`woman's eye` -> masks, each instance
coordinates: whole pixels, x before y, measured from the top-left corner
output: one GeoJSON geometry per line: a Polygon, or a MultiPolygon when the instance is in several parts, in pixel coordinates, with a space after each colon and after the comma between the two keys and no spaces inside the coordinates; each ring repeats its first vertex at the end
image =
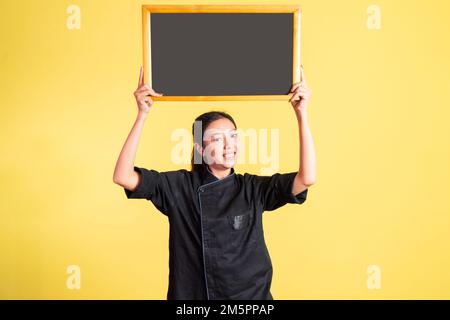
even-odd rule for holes
{"type": "Polygon", "coordinates": [[[235,133],[231,135],[233,138],[237,137],[237,133],[235,133]]]}

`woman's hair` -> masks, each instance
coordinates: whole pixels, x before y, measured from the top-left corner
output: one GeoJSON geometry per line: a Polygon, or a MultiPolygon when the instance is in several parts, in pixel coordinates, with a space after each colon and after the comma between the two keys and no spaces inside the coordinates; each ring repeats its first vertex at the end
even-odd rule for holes
{"type": "MultiPolygon", "coordinates": [[[[233,118],[228,113],[219,111],[212,111],[210,112],[204,113],[198,116],[195,120],[192,126],[192,133],[194,140],[194,144],[197,143],[203,148],[204,146],[203,141],[203,137],[204,133],[209,125],[216,120],[225,118],[231,121],[237,129],[236,123],[233,118]],[[198,120],[201,124],[201,136],[195,134],[195,128],[198,120]]],[[[202,155],[198,153],[194,146],[192,153],[191,162],[191,169],[194,173],[196,171],[202,173],[206,170],[206,164],[203,160],[202,155]],[[195,158],[201,159],[201,163],[195,163],[195,158]]]]}

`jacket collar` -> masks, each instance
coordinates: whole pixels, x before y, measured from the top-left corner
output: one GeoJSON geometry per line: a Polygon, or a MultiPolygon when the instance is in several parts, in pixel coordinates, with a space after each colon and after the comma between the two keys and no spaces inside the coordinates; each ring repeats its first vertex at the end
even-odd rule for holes
{"type": "MultiPolygon", "coordinates": [[[[205,166],[206,170],[204,170],[204,174],[202,180],[202,185],[212,182],[220,180],[220,179],[215,176],[210,170],[208,166],[205,166]]],[[[227,176],[234,174],[234,168],[231,168],[230,174],[227,176]]]]}

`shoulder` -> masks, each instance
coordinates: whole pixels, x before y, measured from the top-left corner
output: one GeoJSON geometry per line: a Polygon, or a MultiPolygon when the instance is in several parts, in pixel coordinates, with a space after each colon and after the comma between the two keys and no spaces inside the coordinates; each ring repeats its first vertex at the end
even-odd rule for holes
{"type": "Polygon", "coordinates": [[[244,173],[237,173],[236,176],[238,179],[247,182],[253,182],[266,178],[271,177],[269,176],[264,176],[246,172],[244,173]]]}
{"type": "Polygon", "coordinates": [[[240,174],[243,183],[252,185],[254,187],[277,187],[281,185],[291,185],[297,173],[298,172],[291,172],[283,173],[277,172],[271,175],[260,175],[248,173],[240,174]]]}
{"type": "Polygon", "coordinates": [[[192,172],[185,169],[176,169],[178,170],[161,171],[160,173],[164,174],[168,176],[175,177],[190,177],[192,173],[192,172]]]}
{"type": "Polygon", "coordinates": [[[236,177],[239,182],[245,186],[250,187],[258,187],[264,180],[265,179],[270,177],[268,177],[250,173],[238,173],[240,174],[236,174],[236,177]]]}
{"type": "Polygon", "coordinates": [[[261,176],[259,176],[255,174],[249,173],[245,173],[241,174],[238,174],[239,178],[244,182],[249,183],[253,183],[261,176]]]}
{"type": "Polygon", "coordinates": [[[163,171],[142,167],[135,167],[135,171],[139,172],[144,180],[146,180],[150,183],[154,183],[171,184],[181,183],[185,181],[188,181],[192,179],[192,175],[190,171],[183,169],[163,171]]]}
{"type": "Polygon", "coordinates": [[[236,175],[239,176],[241,180],[246,182],[257,183],[274,177],[280,175],[280,173],[276,173],[272,175],[261,175],[250,173],[242,173],[244,174],[240,174],[236,175]]]}
{"type": "Polygon", "coordinates": [[[185,169],[180,169],[176,170],[162,171],[158,172],[161,176],[161,178],[165,179],[170,182],[179,182],[188,180],[192,180],[192,172],[185,169]]]}

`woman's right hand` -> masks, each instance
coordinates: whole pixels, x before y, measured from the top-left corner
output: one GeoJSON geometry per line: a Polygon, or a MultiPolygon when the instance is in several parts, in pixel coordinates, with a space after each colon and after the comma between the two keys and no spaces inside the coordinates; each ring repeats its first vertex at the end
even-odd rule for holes
{"type": "Polygon", "coordinates": [[[148,84],[144,84],[143,68],[141,65],[140,71],[140,75],[137,89],[134,93],[138,107],[140,112],[148,113],[154,103],[150,96],[155,96],[159,97],[163,95],[162,93],[156,93],[148,84]]]}

